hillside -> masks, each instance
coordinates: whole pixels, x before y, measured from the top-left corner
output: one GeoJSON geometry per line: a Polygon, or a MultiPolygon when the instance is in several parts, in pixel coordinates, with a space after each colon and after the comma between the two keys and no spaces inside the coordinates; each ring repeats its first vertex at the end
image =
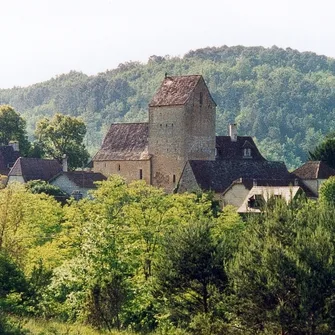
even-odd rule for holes
{"type": "Polygon", "coordinates": [[[27,119],[29,135],[33,134],[36,121],[42,117],[52,115],[56,112],[82,117],[88,125],[87,145],[92,153],[98,148],[110,123],[114,122],[147,121],[147,104],[164,77],[165,72],[171,75],[202,74],[217,104],[217,134],[226,135],[228,123],[237,122],[240,135],[251,135],[255,137],[262,152],[268,159],[284,160],[291,169],[306,160],[307,154],[322,138],[325,134],[335,129],[335,59],[317,55],[311,52],[300,52],[290,49],[236,46],[232,47],[223,46],[216,48],[207,48],[191,51],[181,58],[166,56],[152,56],[146,64],[135,62],[121,64],[115,69],[91,77],[75,71],[61,75],[48,81],[23,88],[17,87],[0,91],[0,103],[11,105],[27,119]]]}

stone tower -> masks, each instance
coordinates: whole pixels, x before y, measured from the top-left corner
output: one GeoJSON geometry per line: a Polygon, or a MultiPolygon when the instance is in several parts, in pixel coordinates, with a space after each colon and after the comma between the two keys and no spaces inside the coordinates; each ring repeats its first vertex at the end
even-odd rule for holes
{"type": "Polygon", "coordinates": [[[215,125],[216,105],[208,89],[202,76],[198,75],[192,75],[188,76],[178,76],[174,77],[166,76],[157,92],[149,104],[149,127],[148,150],[151,157],[151,180],[153,185],[165,188],[166,191],[172,191],[176,186],[178,182],[185,164],[189,160],[215,160],[215,125]]]}

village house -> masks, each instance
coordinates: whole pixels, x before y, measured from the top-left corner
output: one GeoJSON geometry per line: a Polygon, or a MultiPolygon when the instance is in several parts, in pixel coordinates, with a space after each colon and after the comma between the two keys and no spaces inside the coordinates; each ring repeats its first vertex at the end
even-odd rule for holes
{"type": "Polygon", "coordinates": [[[106,180],[106,177],[100,173],[96,173],[89,171],[67,171],[67,162],[64,158],[61,165],[57,160],[53,159],[29,158],[23,157],[19,157],[15,162],[8,174],[8,178],[7,183],[17,182],[22,183],[26,183],[33,180],[42,180],[58,187],[69,196],[74,196],[77,198],[87,197],[88,191],[96,188],[95,182],[106,180]]]}

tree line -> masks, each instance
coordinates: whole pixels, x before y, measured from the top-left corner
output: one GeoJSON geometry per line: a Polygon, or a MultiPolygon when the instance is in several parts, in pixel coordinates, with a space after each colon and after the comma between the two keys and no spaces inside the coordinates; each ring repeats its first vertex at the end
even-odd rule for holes
{"type": "Polygon", "coordinates": [[[321,189],[320,201],[316,202],[301,198],[288,204],[276,198],[266,204],[261,214],[240,217],[234,208],[228,206],[222,210],[211,194],[168,194],[141,181],[126,184],[122,178],[115,176],[101,183],[90,199],[72,200],[62,207],[52,196],[32,192],[22,185],[13,184],[0,192],[0,329],[2,334],[24,334],[24,330],[18,331],[7,319],[11,315],[59,320],[66,324],[85,323],[102,330],[130,331],[135,334],[177,334],[181,335],[260,334],[312,335],[335,334],[334,280],[335,274],[334,255],[335,241],[334,179],[325,182],[321,189]]]}
{"type": "Polygon", "coordinates": [[[12,105],[27,121],[29,138],[34,132],[36,123],[43,117],[51,117],[58,112],[65,115],[80,116],[87,125],[87,133],[85,143],[91,154],[96,152],[111,122],[134,122],[147,120],[147,105],[162,81],[166,72],[170,75],[202,74],[206,81],[217,105],[217,135],[227,135],[227,124],[233,122],[238,124],[238,130],[241,135],[250,135],[256,138],[259,146],[267,158],[273,160],[284,160],[290,168],[296,167],[306,160],[308,151],[313,149],[327,133],[332,132],[334,128],[335,98],[335,60],[309,52],[300,52],[290,49],[236,46],[232,47],[222,46],[191,51],[182,57],[158,56],[151,56],[147,63],[131,62],[121,64],[115,69],[91,76],[73,71],[56,77],[48,81],[27,87],[16,87],[12,89],[0,90],[0,103],[12,105]]]}

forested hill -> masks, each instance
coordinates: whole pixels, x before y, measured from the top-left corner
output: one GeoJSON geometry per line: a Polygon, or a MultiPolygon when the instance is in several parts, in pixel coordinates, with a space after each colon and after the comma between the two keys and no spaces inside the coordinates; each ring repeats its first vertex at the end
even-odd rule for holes
{"type": "Polygon", "coordinates": [[[165,72],[171,75],[202,74],[206,81],[217,105],[217,133],[221,135],[227,134],[227,123],[238,122],[239,135],[251,135],[255,137],[263,154],[269,159],[284,160],[290,168],[298,165],[306,160],[306,155],[321,139],[326,134],[335,130],[335,59],[317,55],[311,52],[300,52],[290,49],[236,46],[232,47],[223,46],[216,48],[207,48],[191,51],[183,57],[169,57],[151,56],[146,65],[135,61],[121,64],[115,69],[93,76],[89,76],[74,71],[57,77],[45,82],[23,88],[17,87],[0,91],[0,103],[11,105],[24,116],[28,123],[28,132],[32,134],[37,120],[45,116],[50,116],[57,112],[82,117],[88,126],[87,144],[92,153],[97,149],[110,123],[115,122],[146,121],[148,102],[163,80],[165,72]]]}

